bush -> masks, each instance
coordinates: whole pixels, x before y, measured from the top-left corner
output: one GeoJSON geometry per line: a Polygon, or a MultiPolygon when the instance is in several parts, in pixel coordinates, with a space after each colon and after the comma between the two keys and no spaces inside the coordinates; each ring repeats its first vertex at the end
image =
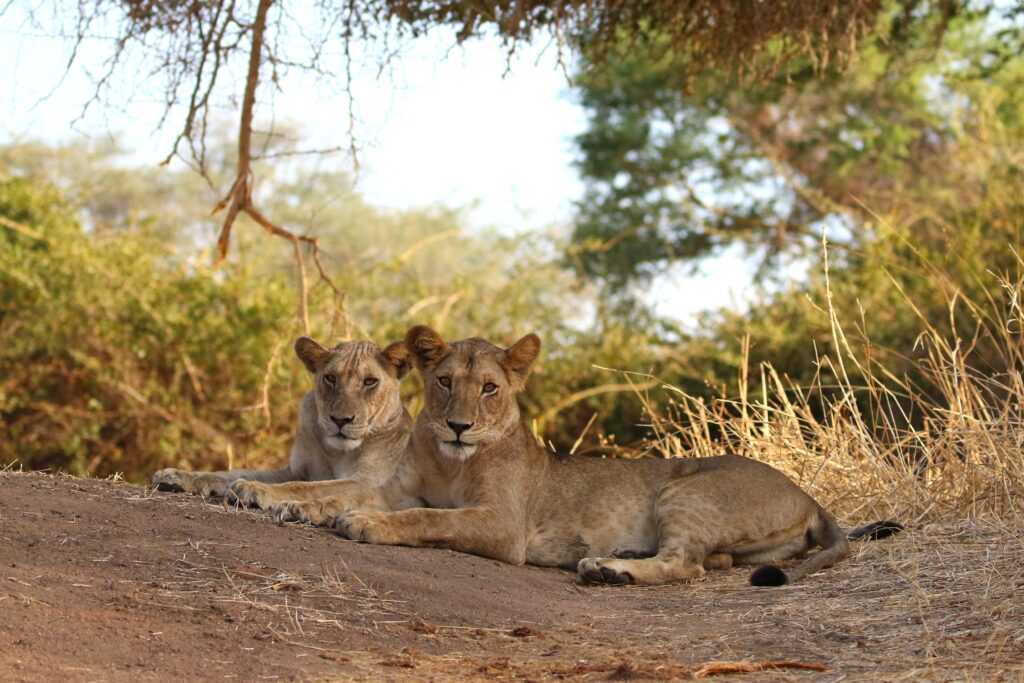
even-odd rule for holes
{"type": "MultiPolygon", "coordinates": [[[[0,462],[17,461],[29,468],[63,467],[77,474],[105,475],[118,472],[138,482],[162,465],[201,469],[280,464],[294,428],[296,404],[309,382],[290,349],[295,337],[306,332],[297,314],[298,285],[291,243],[268,237],[253,224],[240,220],[230,261],[214,272],[208,263],[209,227],[199,222],[203,207],[167,201],[176,182],[179,197],[195,190],[187,178],[164,178],[147,194],[148,172],[117,169],[115,152],[33,147],[31,155],[16,147],[0,155],[0,239],[1,349],[0,354],[0,462]]],[[[513,236],[463,230],[459,212],[432,208],[393,212],[379,211],[345,189],[350,183],[342,174],[269,173],[268,212],[287,225],[305,224],[322,239],[324,266],[344,296],[321,284],[310,261],[310,334],[328,342],[365,337],[383,344],[401,338],[411,325],[426,322],[453,339],[478,335],[506,346],[528,332],[540,333],[546,347],[524,401],[540,436],[569,450],[597,410],[606,418],[590,425],[588,444],[596,444],[609,431],[633,440],[641,407],[619,386],[593,391],[610,377],[592,365],[651,367],[655,356],[649,333],[603,318],[593,294],[557,265],[561,246],[546,232],[513,236]]],[[[402,383],[411,411],[419,410],[417,376],[402,383]]]]}
{"type": "Polygon", "coordinates": [[[223,277],[187,269],[167,246],[142,234],[86,234],[53,190],[20,178],[0,178],[0,217],[6,219],[0,231],[0,336],[0,423],[5,435],[0,441],[0,460],[19,461],[29,467],[64,467],[76,473],[144,472],[165,461],[202,463],[212,453],[224,453],[230,443],[252,443],[266,424],[260,410],[240,410],[261,393],[270,341],[291,315],[294,300],[286,278],[268,278],[257,288],[241,278],[223,277]]]}

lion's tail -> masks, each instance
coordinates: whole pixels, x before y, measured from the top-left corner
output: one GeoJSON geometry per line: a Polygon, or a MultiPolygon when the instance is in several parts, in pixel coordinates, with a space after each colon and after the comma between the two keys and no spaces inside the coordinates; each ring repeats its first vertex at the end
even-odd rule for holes
{"type": "Polygon", "coordinates": [[[811,541],[823,548],[792,570],[788,574],[776,565],[763,565],[754,570],[750,577],[750,584],[757,586],[778,586],[797,581],[812,573],[832,565],[846,557],[850,553],[849,540],[857,539],[874,540],[888,537],[900,532],[904,528],[901,524],[891,521],[877,521],[844,533],[835,520],[826,510],[818,506],[818,518],[809,531],[811,541]]]}
{"type": "Polygon", "coordinates": [[[887,520],[881,520],[853,529],[847,533],[847,538],[851,540],[877,540],[886,538],[894,535],[904,530],[904,526],[898,522],[887,520]]]}

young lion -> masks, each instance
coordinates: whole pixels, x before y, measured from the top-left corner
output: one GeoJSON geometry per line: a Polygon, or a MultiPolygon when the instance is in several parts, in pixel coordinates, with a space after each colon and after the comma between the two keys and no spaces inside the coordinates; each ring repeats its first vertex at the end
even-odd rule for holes
{"type": "Polygon", "coordinates": [[[157,471],[152,480],[159,490],[182,491],[204,495],[229,495],[246,503],[262,507],[297,496],[294,487],[308,486],[307,482],[322,480],[356,480],[368,486],[380,486],[392,476],[409,439],[412,421],[400,398],[399,382],[412,366],[404,342],[396,342],[383,349],[370,341],[343,342],[330,349],[307,337],[300,337],[295,344],[295,353],[314,376],[314,388],[300,400],[298,426],[287,466],[271,471],[237,470],[203,473],[170,468],[157,471]]]}
{"type": "MultiPolygon", "coordinates": [[[[448,344],[432,329],[419,325],[408,332],[406,342],[425,383],[425,405],[415,424],[409,452],[392,481],[384,487],[335,497],[330,508],[349,511],[336,519],[335,528],[350,539],[374,543],[445,547],[512,563],[575,568],[586,582],[657,584],[703,576],[706,568],[728,568],[734,563],[756,563],[793,558],[816,546],[823,548],[788,574],[791,581],[837,562],[849,553],[847,538],[830,515],[783,474],[767,465],[744,457],[621,460],[552,455],[540,446],[521,420],[516,395],[521,392],[541,344],[537,336],[528,334],[506,351],[476,337],[448,344]],[[408,508],[418,501],[424,508],[385,512],[390,504],[408,508]]],[[[780,570],[770,567],[751,576],[754,583],[774,586],[788,579],[780,570]]]]}

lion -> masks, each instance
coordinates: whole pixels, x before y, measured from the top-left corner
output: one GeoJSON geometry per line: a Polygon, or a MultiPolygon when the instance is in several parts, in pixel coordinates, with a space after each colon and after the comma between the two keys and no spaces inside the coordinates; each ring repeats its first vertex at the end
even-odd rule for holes
{"type": "MultiPolygon", "coordinates": [[[[337,532],[352,540],[381,544],[443,547],[511,563],[575,569],[586,583],[655,585],[701,577],[710,569],[787,560],[821,548],[787,574],[774,565],[762,566],[750,576],[754,585],[777,585],[798,579],[844,559],[850,551],[847,536],[828,512],[777,469],[740,455],[700,458],[618,460],[552,454],[539,444],[521,419],[516,396],[522,392],[541,345],[539,337],[530,333],[506,350],[477,337],[449,343],[427,326],[416,326],[407,333],[406,345],[425,384],[424,406],[415,423],[408,451],[391,481],[379,488],[350,485],[345,492],[317,503],[339,514],[332,524],[337,532]]],[[[894,523],[879,522],[854,533],[880,538],[899,529],[894,523]]]]}
{"type": "Polygon", "coordinates": [[[394,473],[409,440],[413,423],[401,400],[399,383],[411,368],[411,359],[403,341],[382,348],[369,341],[341,342],[331,349],[308,337],[299,337],[295,343],[295,353],[314,378],[314,387],[300,400],[298,424],[287,467],[266,471],[243,469],[214,472],[191,472],[170,468],[155,472],[152,481],[158,489],[212,496],[226,496],[256,507],[264,507],[300,496],[312,482],[329,485],[337,482],[321,480],[354,480],[371,487],[383,485],[394,473]]]}

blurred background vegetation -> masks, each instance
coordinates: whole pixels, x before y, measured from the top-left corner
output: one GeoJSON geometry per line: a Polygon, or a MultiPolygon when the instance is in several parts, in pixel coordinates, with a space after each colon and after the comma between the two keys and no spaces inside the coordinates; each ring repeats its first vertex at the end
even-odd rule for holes
{"type": "MultiPolygon", "coordinates": [[[[626,56],[585,70],[578,76],[590,126],[579,139],[581,172],[587,185],[573,233],[572,264],[601,287],[622,312],[635,311],[658,274],[739,244],[759,267],[762,289],[749,310],[709,311],[696,334],[678,347],[695,371],[686,389],[698,393],[700,380],[726,381],[736,376],[737,340],[749,334],[751,365],[768,362],[801,386],[821,377],[818,359],[836,354],[834,331],[825,309],[828,300],[857,343],[851,351],[866,365],[878,362],[935,399],[919,364],[924,352],[916,339],[932,325],[951,333],[972,350],[972,365],[992,374],[1012,371],[978,328],[1005,320],[1003,282],[1018,277],[1024,198],[1024,106],[1023,9],[1015,4],[889,2],[874,33],[860,42],[857,59],[850,70],[821,72],[809,58],[796,59],[770,78],[743,81],[710,69],[683,82],[670,52],[633,45],[626,56]],[[828,233],[832,291],[826,295],[824,233],[828,233]]],[[[862,372],[855,383],[868,384],[862,372]]]]}
{"type": "MultiPolygon", "coordinates": [[[[196,468],[279,462],[293,433],[297,399],[309,384],[290,347],[304,327],[297,315],[297,274],[290,244],[268,240],[260,227],[245,222],[228,263],[212,270],[215,229],[207,217],[217,196],[194,172],[131,167],[119,162],[119,150],[72,145],[56,148],[24,143],[0,148],[0,192],[3,349],[0,353],[1,460],[96,474],[123,472],[135,479],[168,462],[196,468]]],[[[514,234],[466,230],[459,212],[438,208],[383,212],[363,202],[344,173],[324,172],[298,162],[268,164],[262,171],[267,211],[287,225],[300,225],[319,236],[325,266],[344,298],[311,277],[312,333],[327,341],[367,337],[383,344],[402,338],[412,323],[427,322],[452,338],[479,334],[506,345],[532,329],[542,334],[548,348],[527,400],[538,430],[565,446],[578,436],[565,431],[565,417],[584,421],[601,404],[625,426],[637,421],[638,409],[599,397],[584,401],[575,395],[609,383],[610,377],[590,364],[619,365],[624,349],[635,349],[639,359],[652,355],[650,331],[633,329],[600,313],[596,290],[582,285],[560,262],[564,247],[556,234],[514,234]]],[[[404,382],[412,410],[418,409],[416,378],[404,382]]]]}
{"type": "MultiPolygon", "coordinates": [[[[589,123],[576,145],[585,191],[570,229],[515,233],[469,230],[460,212],[433,206],[401,211],[375,209],[360,197],[349,176],[291,156],[285,135],[265,142],[283,157],[259,163],[261,205],[278,223],[316,234],[339,295],[310,272],[313,334],[327,341],[361,337],[387,344],[414,323],[428,323],[452,338],[476,334],[504,344],[534,330],[546,347],[523,404],[538,435],[560,450],[628,454],[711,448],[751,451],[728,420],[747,427],[753,405],[761,406],[764,429],[791,402],[806,425],[854,425],[920,474],[922,436],[964,402],[958,378],[970,375],[985,386],[966,400],[1019,426],[1021,233],[1024,204],[1024,14],[1018,4],[888,1],[842,71],[804,54],[777,66],[769,49],[736,75],[688,59],[655,36],[640,41],[620,26],[622,49],[590,56],[583,42],[574,82],[589,123]],[[650,299],[666,273],[690,268],[741,244],[760,284],[740,308],[707,311],[696,326],[684,326],[650,299]]],[[[116,148],[11,143],[0,150],[0,461],[100,475],[121,472],[138,481],[162,465],[203,468],[279,463],[292,432],[297,399],[309,384],[290,348],[303,326],[297,314],[297,277],[291,245],[271,240],[242,218],[228,262],[212,270],[215,229],[207,215],[231,176],[228,136],[223,134],[207,155],[211,184],[192,172],[127,166],[116,148]]],[[[418,379],[403,384],[415,412],[418,379]]]]}

